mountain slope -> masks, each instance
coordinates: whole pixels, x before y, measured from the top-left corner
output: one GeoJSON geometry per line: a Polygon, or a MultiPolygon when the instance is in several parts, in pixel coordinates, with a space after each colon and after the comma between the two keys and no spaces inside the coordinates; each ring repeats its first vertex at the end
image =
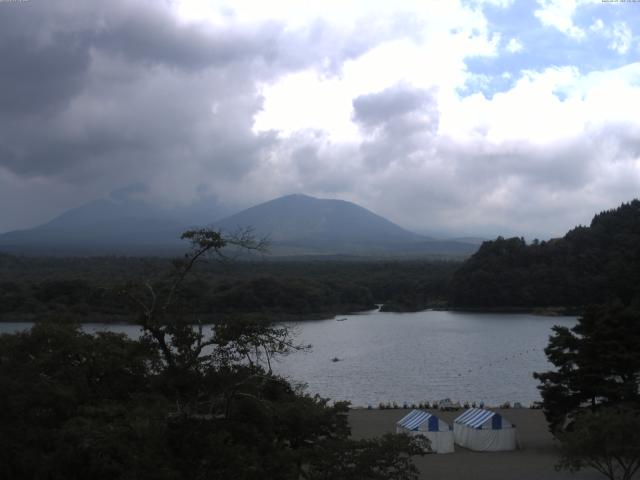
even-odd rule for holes
{"type": "Polygon", "coordinates": [[[176,254],[183,250],[185,245],[179,239],[180,234],[191,226],[209,223],[229,212],[220,207],[212,197],[204,198],[188,206],[168,208],[161,207],[130,196],[114,195],[69,210],[49,222],[31,229],[13,231],[0,235],[0,251],[33,255],[93,255],[110,254],[133,255],[153,255],[176,254]]]}
{"type": "Polygon", "coordinates": [[[626,303],[635,298],[640,299],[640,200],[634,200],[613,210],[602,212],[594,217],[589,227],[577,227],[567,233],[563,238],[527,245],[522,238],[503,239],[487,242],[456,272],[451,283],[450,301],[454,306],[465,307],[546,307],[550,306],[581,307],[591,303],[600,303],[617,298],[626,303]]]}
{"type": "Polygon", "coordinates": [[[475,250],[474,246],[457,242],[435,241],[408,231],[380,216],[368,210],[350,202],[340,200],[320,199],[298,194],[285,196],[250,208],[215,223],[216,227],[228,232],[251,226],[257,236],[270,238],[272,253],[276,255],[309,254],[399,255],[450,254],[466,255],[475,250]]]}
{"type": "Polygon", "coordinates": [[[40,255],[173,255],[183,253],[185,246],[179,238],[182,232],[195,225],[212,225],[230,234],[241,228],[252,228],[256,236],[270,238],[270,253],[274,256],[309,255],[405,256],[444,255],[469,255],[478,247],[464,242],[438,241],[408,231],[378,215],[357,205],[346,201],[318,199],[303,195],[291,195],[271,200],[215,222],[224,210],[214,199],[208,198],[187,207],[169,209],[150,204],[131,195],[113,195],[70,210],[47,223],[32,229],[10,232],[0,236],[0,251],[17,254],[40,255]]]}

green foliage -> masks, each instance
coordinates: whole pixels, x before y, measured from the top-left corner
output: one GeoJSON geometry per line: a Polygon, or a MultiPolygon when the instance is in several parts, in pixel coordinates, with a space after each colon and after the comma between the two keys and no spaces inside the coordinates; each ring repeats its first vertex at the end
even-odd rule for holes
{"type": "Polygon", "coordinates": [[[452,279],[449,299],[451,304],[458,307],[547,307],[551,306],[582,307],[592,303],[602,303],[617,297],[627,304],[635,297],[640,297],[640,200],[634,200],[614,210],[603,212],[595,216],[589,227],[578,227],[568,232],[563,238],[527,245],[522,238],[499,239],[485,243],[455,274],[452,279]]]}
{"type": "Polygon", "coordinates": [[[556,326],[545,352],[550,362],[557,368],[553,371],[533,374],[541,382],[540,389],[543,399],[544,412],[553,432],[557,433],[565,430],[583,409],[616,404],[628,404],[640,406],[640,324],[640,311],[637,305],[626,307],[619,303],[589,308],[573,329],[556,326]]]}
{"type": "Polygon", "coordinates": [[[149,428],[135,430],[141,419],[152,422],[157,403],[163,406],[163,400],[154,395],[149,383],[149,369],[158,358],[147,345],[129,340],[122,335],[103,333],[92,336],[80,332],[77,327],[67,324],[39,324],[29,332],[0,336],[0,421],[4,427],[0,430],[0,471],[4,468],[4,478],[109,478],[125,464],[130,465],[138,442],[143,441],[152,433],[149,428]],[[76,462],[83,462],[85,477],[77,475],[76,462]]]}
{"type": "Polygon", "coordinates": [[[559,467],[572,471],[577,471],[587,467],[593,468],[612,480],[630,480],[640,467],[640,410],[625,408],[603,408],[596,411],[583,411],[576,419],[571,429],[563,433],[559,437],[561,444],[561,459],[559,467]]]}
{"type": "MultiPolygon", "coordinates": [[[[115,334],[87,335],[71,324],[40,323],[27,332],[0,337],[0,477],[42,479],[235,479],[244,480],[320,478],[350,478],[416,479],[418,473],[409,458],[419,450],[408,438],[387,437],[380,440],[355,441],[349,438],[346,402],[329,405],[328,400],[305,394],[271,372],[271,358],[302,348],[294,343],[287,327],[274,327],[263,323],[237,322],[218,323],[210,333],[188,322],[183,315],[183,287],[198,261],[211,253],[219,255],[227,240],[205,230],[184,234],[193,247],[168,275],[157,281],[129,287],[127,296],[138,309],[143,335],[137,342],[115,334]]],[[[247,249],[255,245],[249,237],[241,237],[236,244],[247,249]]],[[[73,288],[53,289],[52,296],[69,295],[73,288]]],[[[197,290],[189,294],[197,299],[197,290]]]]}
{"type": "MultiPolygon", "coordinates": [[[[207,322],[222,321],[242,315],[277,320],[316,318],[375,308],[375,303],[385,303],[385,311],[412,311],[444,305],[447,294],[447,285],[458,263],[429,261],[350,262],[344,261],[324,261],[258,262],[240,261],[212,265],[200,263],[194,267],[176,295],[175,304],[184,315],[196,316],[207,322]]],[[[22,258],[0,255],[0,320],[37,320],[51,316],[72,317],[79,321],[133,321],[136,313],[127,302],[123,302],[122,290],[145,276],[156,289],[162,290],[167,270],[174,267],[168,260],[157,258],[22,258]]],[[[177,263],[184,264],[184,258],[177,263]]]]}
{"type": "Polygon", "coordinates": [[[279,333],[265,326],[227,326],[218,330],[219,338],[210,355],[204,355],[195,363],[177,362],[171,367],[161,360],[160,351],[146,341],[134,341],[117,334],[87,335],[72,325],[41,323],[28,332],[0,336],[0,474],[1,478],[85,479],[190,479],[195,478],[278,479],[319,478],[328,463],[339,478],[417,478],[408,457],[416,452],[413,446],[388,439],[383,441],[350,441],[346,404],[329,405],[327,400],[302,394],[284,380],[264,370],[254,356],[252,365],[235,361],[253,349],[248,345],[268,346],[270,341],[278,343],[279,333]],[[378,472],[374,476],[356,472],[378,472]]]}
{"type": "Polygon", "coordinates": [[[415,444],[411,438],[405,435],[397,435],[387,434],[380,438],[356,441],[348,440],[338,440],[326,441],[311,455],[314,459],[305,470],[303,477],[310,480],[385,480],[389,479],[404,480],[416,479],[419,472],[411,460],[411,456],[424,455],[423,450],[415,444]]]}

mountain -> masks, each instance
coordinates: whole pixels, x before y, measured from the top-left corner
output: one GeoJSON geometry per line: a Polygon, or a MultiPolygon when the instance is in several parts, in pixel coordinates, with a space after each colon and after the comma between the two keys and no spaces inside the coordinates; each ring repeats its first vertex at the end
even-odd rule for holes
{"type": "Polygon", "coordinates": [[[269,237],[271,256],[309,255],[400,256],[449,255],[470,255],[478,246],[462,242],[441,240],[437,241],[408,231],[378,215],[355,204],[340,200],[318,199],[304,195],[291,195],[275,199],[224,218],[225,209],[214,198],[208,197],[186,207],[163,208],[146,202],[130,192],[124,191],[70,210],[47,223],[31,229],[9,232],[0,236],[0,252],[34,255],[174,255],[184,252],[185,244],[179,238],[181,233],[191,227],[201,225],[212,225],[230,234],[241,228],[251,227],[257,237],[269,237]]]}
{"type": "Polygon", "coordinates": [[[179,240],[180,234],[191,226],[208,224],[228,214],[229,210],[223,207],[212,197],[204,197],[189,205],[178,207],[162,207],[143,200],[125,191],[113,192],[108,198],[96,200],[76,208],[70,209],[49,222],[31,229],[17,230],[0,235],[0,252],[34,255],[100,255],[104,254],[131,255],[160,255],[180,253],[184,248],[184,242],[179,240]]]}
{"type": "Polygon", "coordinates": [[[294,194],[275,199],[247,209],[215,223],[216,227],[228,233],[251,226],[256,236],[270,238],[270,252],[275,255],[319,255],[338,254],[361,255],[422,255],[429,254],[452,255],[468,255],[478,247],[463,242],[436,241],[408,231],[378,215],[353,203],[341,200],[321,199],[299,194],[294,194]]]}
{"type": "Polygon", "coordinates": [[[617,208],[596,214],[588,227],[580,226],[571,230],[562,238],[528,244],[521,238],[498,239],[486,243],[455,272],[450,286],[450,302],[453,306],[489,308],[498,307],[582,307],[591,303],[601,303],[615,299],[627,303],[635,299],[640,300],[640,200],[636,199],[617,208]]]}

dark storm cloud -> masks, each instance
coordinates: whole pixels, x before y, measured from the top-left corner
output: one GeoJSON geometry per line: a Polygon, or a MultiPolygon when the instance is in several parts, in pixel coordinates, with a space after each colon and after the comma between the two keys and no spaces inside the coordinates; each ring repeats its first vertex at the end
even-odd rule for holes
{"type": "Polygon", "coordinates": [[[452,105],[445,95],[439,107],[436,90],[416,88],[406,82],[352,99],[353,119],[363,138],[335,142],[330,132],[302,130],[288,134],[272,131],[254,132],[254,119],[264,106],[259,88],[289,73],[311,69],[322,79],[339,80],[345,60],[354,59],[387,39],[410,39],[419,45],[422,28],[412,16],[393,15],[362,19],[346,27],[319,18],[297,28],[274,20],[242,24],[231,12],[221,25],[179,22],[166,0],[0,2],[0,204],[20,203],[20,213],[0,215],[0,231],[44,221],[64,209],[107,194],[120,186],[141,183],[149,186],[138,195],[185,202],[199,191],[212,191],[220,197],[257,203],[291,191],[353,200],[411,228],[454,227],[461,233],[493,234],[496,225],[511,225],[523,234],[528,220],[535,221],[536,228],[558,232],[575,220],[557,217],[558,204],[589,214],[637,195],[640,134],[637,124],[594,122],[573,137],[555,141],[532,141],[520,137],[497,142],[490,134],[490,121],[479,121],[473,133],[458,133],[443,110],[442,125],[449,133],[440,133],[441,110],[452,105]]]}
{"type": "Polygon", "coordinates": [[[262,104],[252,80],[256,75],[254,62],[273,49],[263,35],[204,31],[202,27],[178,25],[167,10],[117,2],[93,3],[94,9],[68,10],[62,2],[55,7],[31,1],[26,8],[8,8],[3,4],[0,22],[0,166],[22,177],[45,176],[68,182],[110,183],[116,186],[139,180],[148,181],[156,173],[170,174],[174,170],[234,178],[240,177],[256,162],[262,148],[273,142],[272,134],[252,134],[252,118],[262,104]]]}
{"type": "Polygon", "coordinates": [[[281,40],[286,34],[283,25],[276,22],[265,23],[255,27],[231,26],[214,28],[203,24],[179,24],[167,10],[152,8],[147,4],[134,4],[127,2],[120,4],[119,8],[104,13],[100,19],[95,35],[94,43],[96,47],[106,52],[123,57],[132,62],[157,63],[179,68],[198,70],[204,68],[254,60],[259,57],[267,64],[278,58],[281,40]]]}
{"type": "Polygon", "coordinates": [[[155,175],[167,178],[179,173],[185,191],[207,179],[238,180],[252,170],[277,142],[275,132],[253,133],[253,118],[263,105],[257,86],[285,73],[315,65],[326,74],[336,74],[345,59],[357,56],[368,49],[370,31],[364,26],[358,41],[351,42],[349,32],[334,31],[326,22],[316,21],[310,28],[294,30],[274,21],[251,25],[234,24],[232,17],[225,26],[179,22],[166,4],[159,2],[93,1],[85,3],[32,1],[18,4],[0,3],[0,167],[24,178],[42,176],[72,183],[91,181],[115,187],[137,181],[149,181],[155,175]]]}
{"type": "Polygon", "coordinates": [[[85,41],[84,32],[46,32],[43,27],[44,19],[38,10],[39,6],[28,2],[24,4],[0,4],[0,115],[5,116],[23,115],[36,113],[43,114],[51,114],[52,110],[63,107],[83,86],[90,62],[89,46],[85,41]]]}

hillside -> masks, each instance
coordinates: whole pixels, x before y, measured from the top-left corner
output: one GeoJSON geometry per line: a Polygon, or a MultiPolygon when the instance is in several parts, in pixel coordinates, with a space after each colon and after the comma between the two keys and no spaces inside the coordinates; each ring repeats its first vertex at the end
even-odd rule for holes
{"type": "Polygon", "coordinates": [[[416,257],[428,255],[465,256],[476,250],[479,245],[458,241],[436,240],[410,232],[382,217],[353,203],[340,200],[318,199],[303,195],[289,195],[260,204],[223,219],[228,212],[213,198],[206,198],[186,207],[164,208],[127,195],[113,195],[67,211],[49,222],[31,229],[9,232],[0,236],[0,252],[33,255],[106,255],[161,256],[182,254],[186,245],[179,239],[182,232],[194,226],[211,225],[228,233],[244,228],[252,228],[256,236],[270,238],[270,255],[275,257],[308,256],[407,256],[416,257]]]}
{"type": "Polygon", "coordinates": [[[571,230],[563,238],[527,245],[522,238],[499,238],[495,241],[485,242],[475,254],[468,259],[454,275],[450,287],[450,305],[457,307],[549,307],[554,306],[579,307],[592,303],[599,303],[615,298],[627,302],[640,297],[640,201],[636,199],[617,208],[597,214],[588,227],[580,226],[571,230]]]}
{"type": "Polygon", "coordinates": [[[38,255],[100,255],[104,254],[117,255],[174,255],[184,250],[184,243],[179,240],[180,234],[191,226],[209,223],[229,213],[228,209],[222,208],[213,197],[203,198],[189,205],[178,207],[164,207],[130,196],[116,193],[106,198],[99,199],[69,210],[48,222],[42,225],[29,229],[13,231],[0,235],[0,251],[15,254],[38,255]]]}
{"type": "Polygon", "coordinates": [[[468,255],[478,247],[468,243],[433,239],[410,232],[382,217],[353,203],[341,200],[319,199],[304,195],[288,195],[250,208],[215,223],[216,227],[228,232],[247,227],[252,227],[256,235],[269,237],[271,244],[271,254],[276,255],[316,255],[339,254],[364,255],[421,255],[428,254],[451,255],[468,255]]]}

